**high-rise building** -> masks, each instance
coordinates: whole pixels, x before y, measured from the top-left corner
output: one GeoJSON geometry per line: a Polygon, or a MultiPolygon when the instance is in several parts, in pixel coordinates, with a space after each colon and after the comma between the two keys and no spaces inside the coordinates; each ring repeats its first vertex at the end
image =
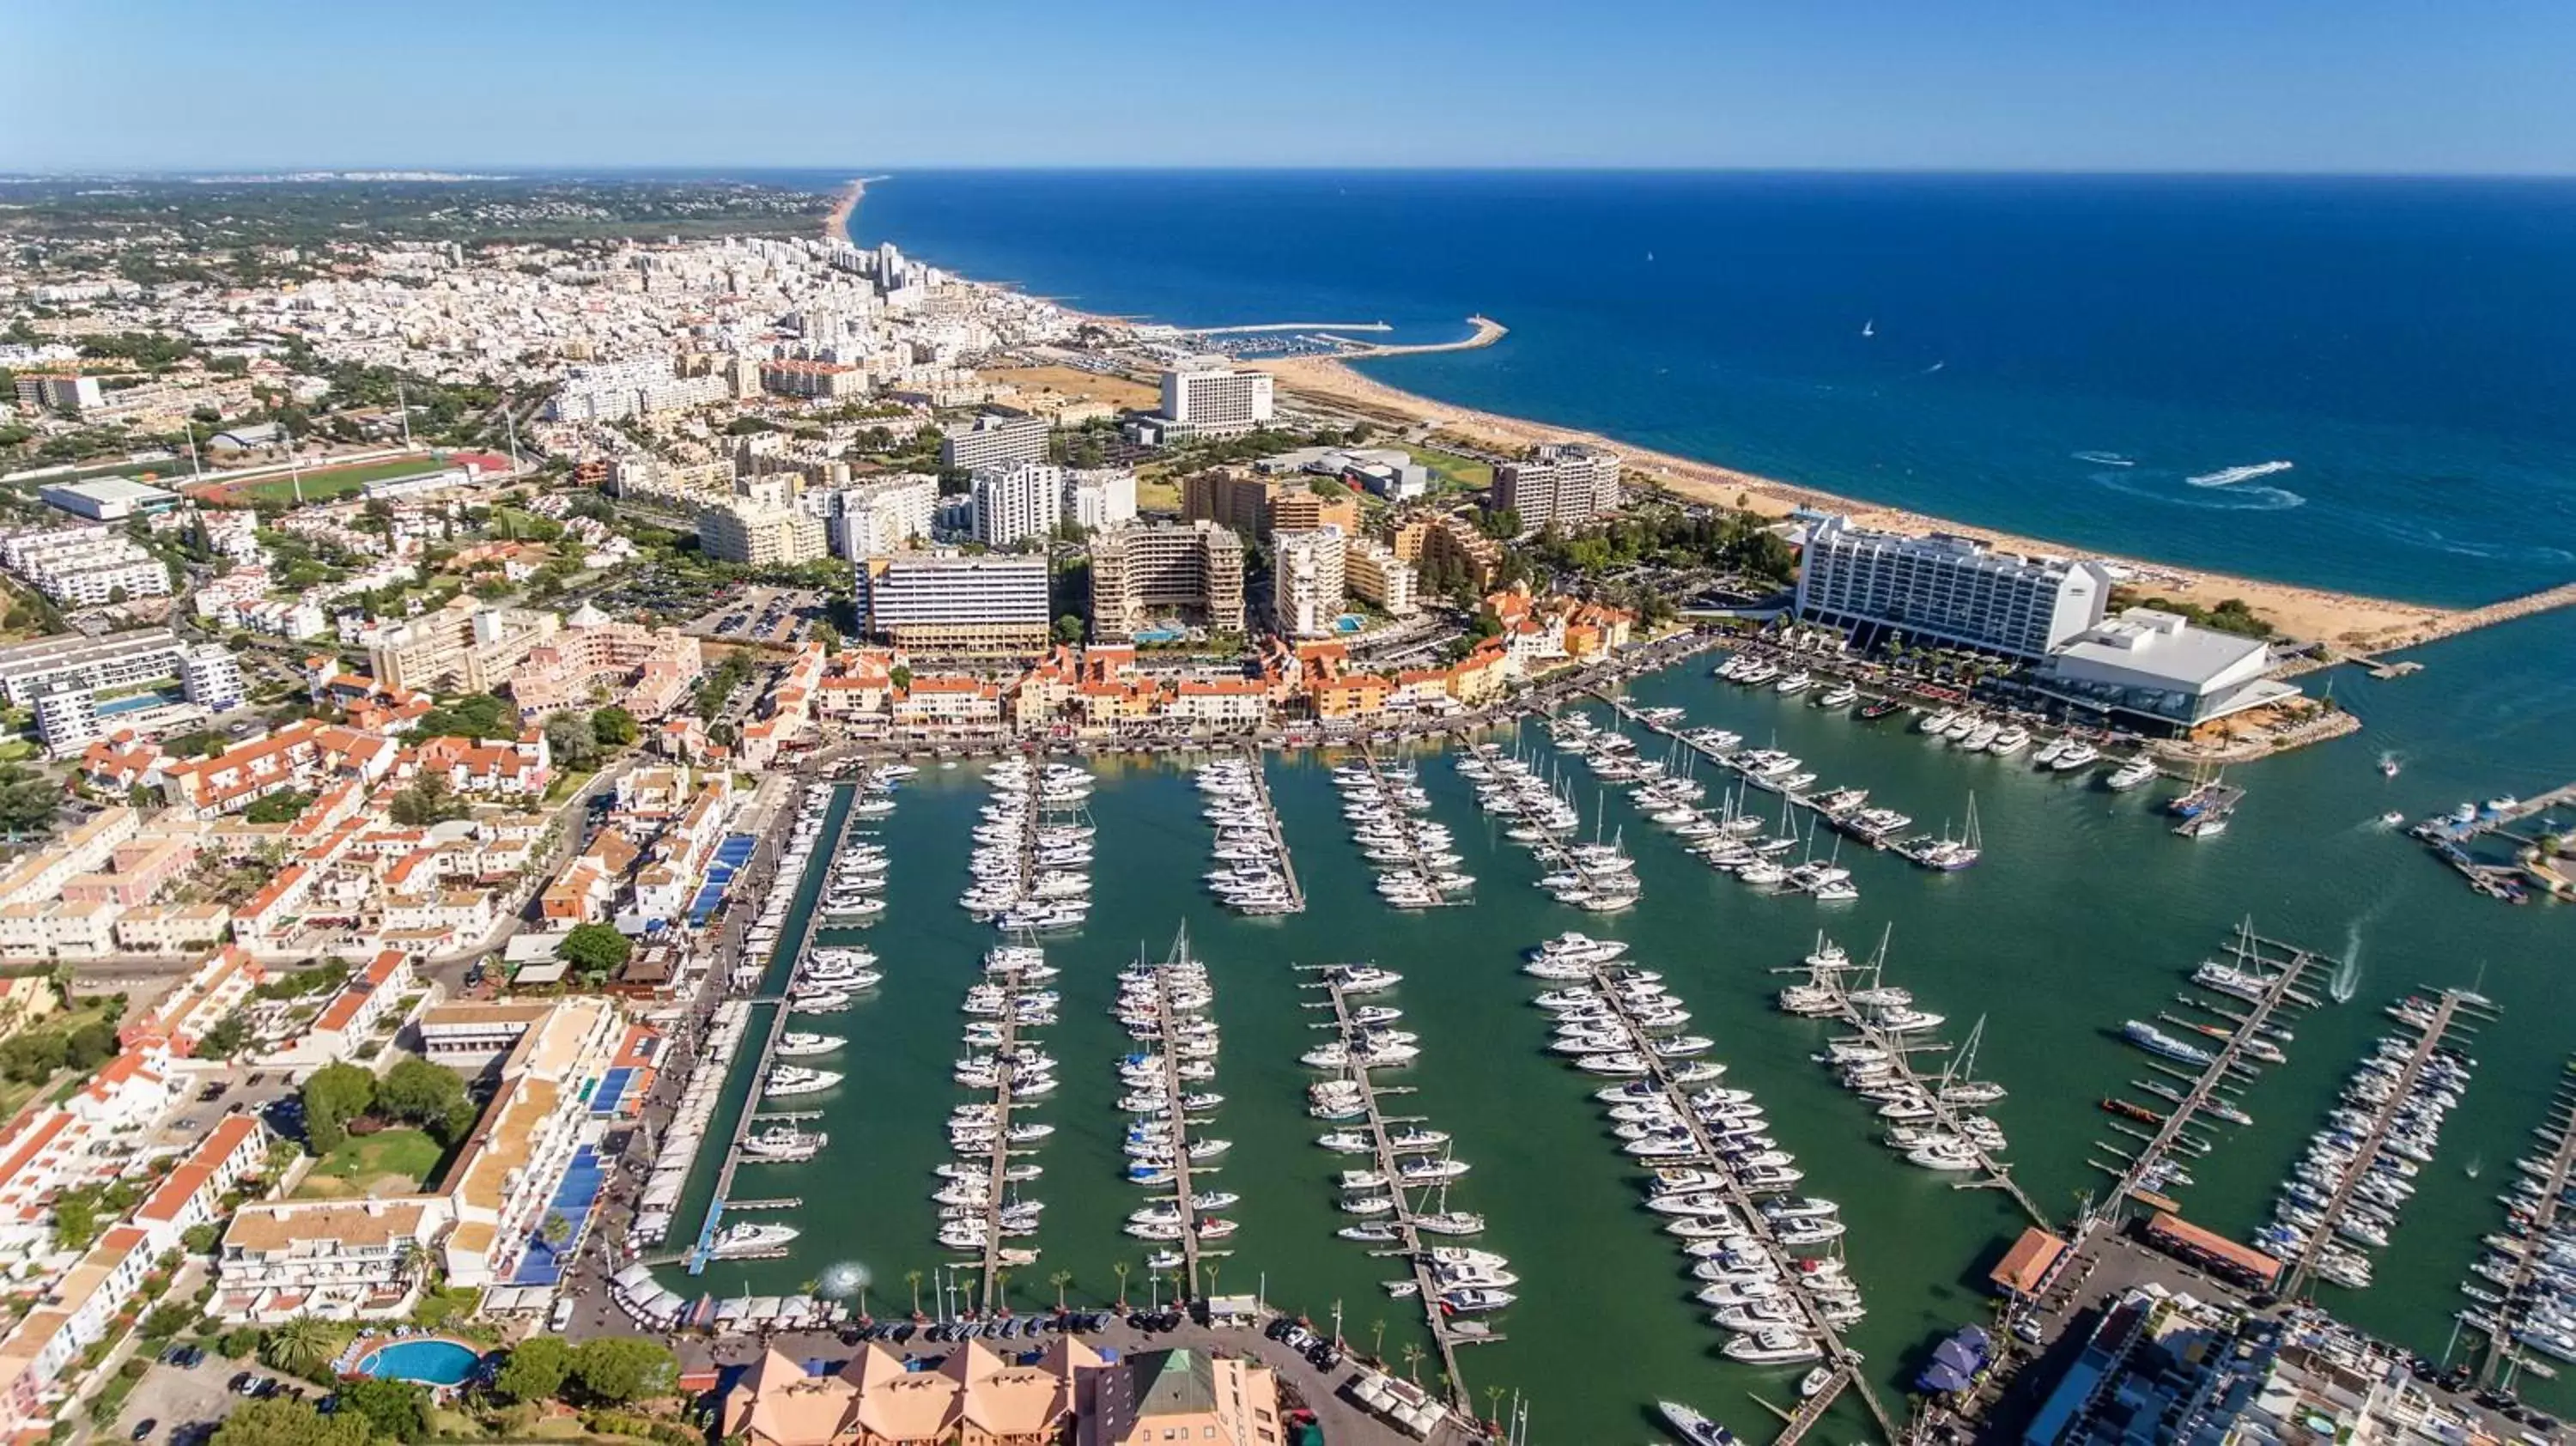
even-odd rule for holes
{"type": "Polygon", "coordinates": [[[1344,553],[1345,586],[1350,594],[1370,602],[1393,617],[1409,616],[1418,610],[1414,569],[1397,557],[1393,550],[1375,540],[1356,536],[1346,541],[1344,553]]]}
{"type": "Polygon", "coordinates": [[[1137,516],[1135,474],[1123,468],[1069,470],[1065,475],[1063,519],[1094,532],[1132,522],[1137,516]]]}
{"type": "Polygon", "coordinates": [[[900,474],[861,482],[842,490],[827,529],[834,555],[854,562],[898,549],[909,542],[930,535],[938,503],[936,478],[920,474],[900,474]]]}
{"type": "Polygon", "coordinates": [[[1859,528],[1837,515],[1812,526],[1803,552],[1797,591],[1797,612],[1803,618],[1880,635],[1901,631],[1908,639],[1970,646],[2028,658],[2039,658],[2102,620],[2113,579],[2099,562],[2027,557],[1994,550],[1974,540],[1950,535],[1912,536],[1859,528]]]}
{"type": "Polygon", "coordinates": [[[1432,573],[1454,572],[1463,578],[1479,594],[1492,586],[1500,571],[1503,555],[1501,544],[1477,531],[1466,520],[1445,514],[1417,513],[1397,525],[1390,541],[1397,558],[1415,568],[1417,579],[1432,573]]]}
{"type": "Polygon", "coordinates": [[[913,652],[1016,653],[1044,648],[1051,628],[1049,562],[1043,557],[914,553],[868,559],[859,570],[859,600],[867,632],[913,652]]]}
{"type": "Polygon", "coordinates": [[[1530,457],[1498,467],[1493,490],[1494,507],[1516,512],[1525,528],[1576,524],[1616,511],[1620,498],[1621,456],[1613,451],[1581,443],[1543,444],[1530,457]]]}
{"type": "Polygon", "coordinates": [[[186,700],[217,713],[241,706],[248,695],[243,676],[230,650],[219,644],[203,643],[186,649],[180,659],[180,675],[186,700]]]}
{"type": "Polygon", "coordinates": [[[699,514],[698,527],[701,550],[708,558],[753,566],[794,566],[826,556],[826,534],[823,522],[801,508],[745,498],[732,501],[699,514]]]}
{"type": "Polygon", "coordinates": [[[1244,627],[1244,550],[1236,533],[1207,520],[1175,524],[1123,525],[1097,534],[1091,541],[1091,629],[1095,641],[1125,641],[1155,619],[1176,615],[1219,633],[1240,633],[1244,627]]]}
{"type": "Polygon", "coordinates": [[[980,415],[971,428],[946,433],[941,441],[940,462],[943,467],[970,469],[1046,461],[1049,424],[1041,418],[980,415]]]}
{"type": "Polygon", "coordinates": [[[976,469],[970,486],[974,509],[973,537],[989,547],[1008,547],[1027,540],[1044,540],[1053,534],[1062,518],[1065,487],[1064,468],[1042,463],[1024,462],[1006,466],[996,465],[976,469]]]}
{"type": "Polygon", "coordinates": [[[1262,477],[1220,468],[1183,479],[1183,516],[1191,520],[1204,519],[1261,536],[1280,531],[1300,531],[1335,525],[1352,534],[1358,530],[1359,511],[1356,499],[1347,495],[1328,498],[1314,491],[1308,480],[1300,476],[1262,477]]]}
{"type": "Polygon", "coordinates": [[[1312,530],[1273,533],[1272,602],[1274,622],[1281,631],[1300,638],[1327,635],[1344,607],[1346,537],[1338,527],[1329,526],[1312,530]]]}
{"type": "Polygon", "coordinates": [[[1273,380],[1265,373],[1230,369],[1217,360],[1202,358],[1161,374],[1161,416],[1175,424],[1188,427],[1198,435],[1224,435],[1248,432],[1270,421],[1273,415],[1273,380]]]}

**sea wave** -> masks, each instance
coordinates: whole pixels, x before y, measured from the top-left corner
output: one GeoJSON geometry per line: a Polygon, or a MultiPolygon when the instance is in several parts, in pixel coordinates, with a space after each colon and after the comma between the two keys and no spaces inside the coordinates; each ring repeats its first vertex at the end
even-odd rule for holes
{"type": "Polygon", "coordinates": [[[2135,465],[2135,460],[2114,452],[2102,451],[2078,451],[2071,454],[2074,459],[2098,465],[2122,467],[2131,467],[2135,465]]]}
{"type": "Polygon", "coordinates": [[[2191,476],[2185,479],[2189,486],[2208,488],[2228,487],[2257,478],[2291,470],[2295,464],[2285,459],[2232,467],[2208,473],[2191,476]]]}

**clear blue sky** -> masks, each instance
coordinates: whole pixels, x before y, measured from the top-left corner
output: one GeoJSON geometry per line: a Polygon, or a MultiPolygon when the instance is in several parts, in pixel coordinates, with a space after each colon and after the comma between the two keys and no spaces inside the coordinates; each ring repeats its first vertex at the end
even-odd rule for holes
{"type": "Polygon", "coordinates": [[[2570,173],[2576,164],[2576,0],[1564,0],[1298,0],[814,3],[759,0],[377,4],[340,0],[20,1],[0,18],[0,168],[775,166],[1676,166],[2570,173]]]}

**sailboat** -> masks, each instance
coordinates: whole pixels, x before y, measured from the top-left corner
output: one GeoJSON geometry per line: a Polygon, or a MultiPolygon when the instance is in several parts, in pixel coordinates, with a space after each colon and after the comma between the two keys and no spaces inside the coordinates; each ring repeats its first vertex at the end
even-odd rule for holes
{"type": "Polygon", "coordinates": [[[1874,337],[1874,318],[1865,321],[1861,334],[1865,338],[1874,337]]]}
{"type": "Polygon", "coordinates": [[[1937,1089],[1937,1096],[1943,1103],[1962,1105],[1985,1105],[2001,1100],[2007,1091],[1998,1083],[1974,1079],[1975,1061],[1987,1017],[1980,1015],[1958,1053],[1944,1070],[1937,1089]]]}
{"type": "Polygon", "coordinates": [[[1948,836],[1946,826],[1941,837],[1922,836],[1895,845],[1896,851],[1918,865],[1938,871],[1958,871],[1973,865],[1981,856],[1981,841],[1974,794],[1970,793],[1968,800],[1966,827],[1962,838],[1954,840],[1948,836]]]}

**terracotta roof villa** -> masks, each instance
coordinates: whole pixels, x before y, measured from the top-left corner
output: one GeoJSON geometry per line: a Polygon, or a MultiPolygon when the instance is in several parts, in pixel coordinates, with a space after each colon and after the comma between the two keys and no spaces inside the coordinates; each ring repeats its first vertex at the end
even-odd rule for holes
{"type": "Polygon", "coordinates": [[[1185,1439],[1228,1446],[1278,1446],[1282,1442],[1274,1376],[1257,1362],[1215,1358],[1189,1350],[1146,1352],[1115,1362],[1076,1339],[1055,1337],[1034,1364],[1017,1365],[980,1342],[965,1343],[932,1370],[908,1370],[904,1359],[876,1344],[839,1366],[815,1362],[811,1370],[773,1349],[747,1370],[724,1396],[722,1434],[758,1446],[1089,1446],[1185,1439]]]}

